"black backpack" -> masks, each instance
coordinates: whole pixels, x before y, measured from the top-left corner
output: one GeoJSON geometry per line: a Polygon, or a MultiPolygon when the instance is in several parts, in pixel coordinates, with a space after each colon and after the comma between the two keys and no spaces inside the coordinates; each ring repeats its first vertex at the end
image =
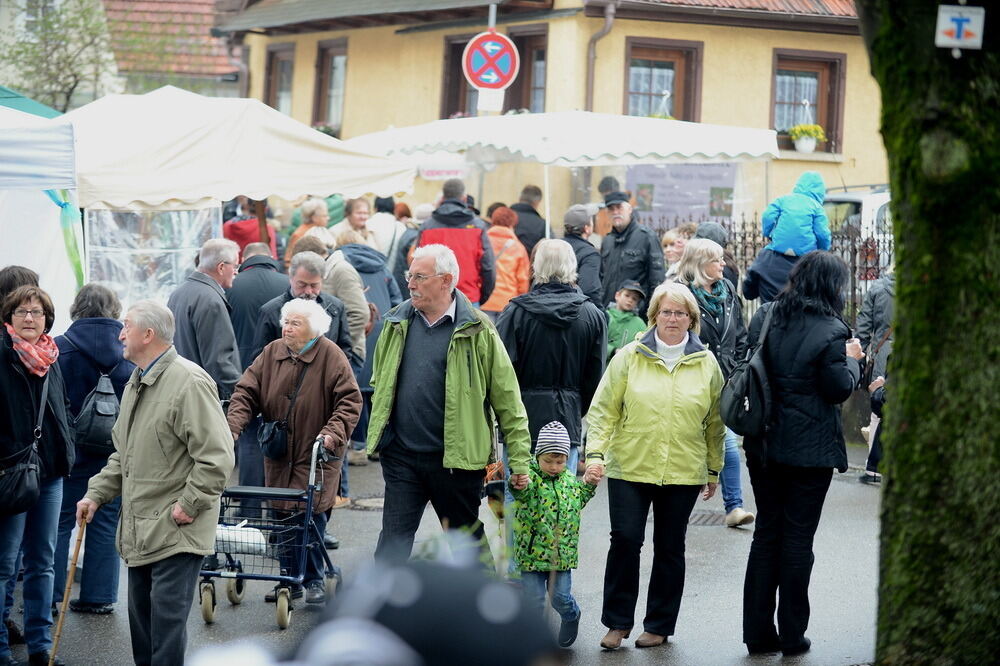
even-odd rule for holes
{"type": "Polygon", "coordinates": [[[748,351],[746,357],[738,361],[722,391],[720,406],[723,422],[734,432],[745,437],[760,438],[765,434],[771,411],[771,393],[763,357],[763,348],[774,308],[773,304],[766,313],[757,345],[748,351]]]}
{"type": "Polygon", "coordinates": [[[94,457],[106,457],[115,450],[112,438],[112,430],[120,412],[120,404],[109,376],[121,362],[106,372],[96,363],[92,357],[66,338],[64,338],[94,366],[100,374],[97,384],[84,399],[79,412],[73,423],[76,444],[85,452],[94,457]]]}

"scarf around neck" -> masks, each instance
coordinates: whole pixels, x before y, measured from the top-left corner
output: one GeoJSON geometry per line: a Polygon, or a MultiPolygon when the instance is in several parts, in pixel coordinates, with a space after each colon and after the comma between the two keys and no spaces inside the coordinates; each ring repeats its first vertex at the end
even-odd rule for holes
{"type": "Polygon", "coordinates": [[[12,345],[24,367],[31,373],[43,378],[52,364],[56,362],[59,352],[57,345],[52,337],[43,333],[34,345],[16,334],[11,324],[5,323],[6,330],[12,340],[12,345]]]}
{"type": "Polygon", "coordinates": [[[719,316],[723,311],[724,302],[728,296],[728,289],[726,286],[725,281],[720,279],[714,283],[711,293],[709,292],[700,285],[692,285],[692,291],[701,307],[714,316],[719,316]]]}

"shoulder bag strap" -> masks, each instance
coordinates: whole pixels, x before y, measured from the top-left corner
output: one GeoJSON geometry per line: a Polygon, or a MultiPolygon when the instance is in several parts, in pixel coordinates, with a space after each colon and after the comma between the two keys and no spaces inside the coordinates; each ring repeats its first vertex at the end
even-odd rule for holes
{"type": "Polygon", "coordinates": [[[41,437],[42,431],[42,426],[47,399],[48,387],[50,375],[47,371],[43,383],[36,425],[33,431],[33,441],[32,446],[37,449],[37,444],[41,437]]]}
{"type": "Polygon", "coordinates": [[[399,228],[394,226],[393,236],[387,249],[387,254],[388,254],[386,267],[391,275],[393,274],[398,252],[397,243],[397,237],[399,228]]]}
{"type": "Polygon", "coordinates": [[[771,319],[775,306],[776,305],[771,305],[765,317],[757,344],[757,348],[762,348],[770,325],[771,319]]]}
{"type": "Polygon", "coordinates": [[[300,390],[304,380],[304,376],[309,368],[310,364],[303,362],[303,367],[301,371],[287,412],[285,420],[286,425],[289,423],[294,406],[297,399],[297,396],[300,390]]]}
{"type": "Polygon", "coordinates": [[[890,337],[892,333],[892,326],[890,326],[885,332],[877,345],[874,349],[874,354],[878,354],[880,350],[890,337]]]}

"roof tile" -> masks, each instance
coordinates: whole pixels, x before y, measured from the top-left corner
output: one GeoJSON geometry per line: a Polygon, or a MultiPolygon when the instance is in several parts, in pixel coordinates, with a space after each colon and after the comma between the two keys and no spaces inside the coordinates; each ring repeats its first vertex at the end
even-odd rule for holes
{"type": "Polygon", "coordinates": [[[671,5],[693,7],[743,10],[814,16],[849,17],[854,18],[857,14],[853,0],[639,0],[652,5],[671,5]]]}

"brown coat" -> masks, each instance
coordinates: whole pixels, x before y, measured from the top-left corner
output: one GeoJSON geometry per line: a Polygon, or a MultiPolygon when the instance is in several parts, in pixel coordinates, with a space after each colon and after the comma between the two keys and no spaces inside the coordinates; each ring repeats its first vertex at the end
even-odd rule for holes
{"type": "MultiPolygon", "coordinates": [[[[293,357],[282,339],[269,343],[240,379],[233,394],[227,416],[230,429],[236,437],[259,412],[265,421],[284,419],[303,364],[309,364],[290,419],[288,456],[280,460],[265,459],[265,482],[268,487],[306,489],[308,482],[312,444],[319,434],[332,436],[336,456],[342,458],[347,444],[361,413],[362,398],[347,358],[337,345],[322,336],[311,349],[297,359],[293,357]]],[[[322,491],[314,506],[314,512],[326,511],[333,505],[339,486],[341,460],[321,464],[317,470],[317,483],[322,482],[322,491]]]]}

